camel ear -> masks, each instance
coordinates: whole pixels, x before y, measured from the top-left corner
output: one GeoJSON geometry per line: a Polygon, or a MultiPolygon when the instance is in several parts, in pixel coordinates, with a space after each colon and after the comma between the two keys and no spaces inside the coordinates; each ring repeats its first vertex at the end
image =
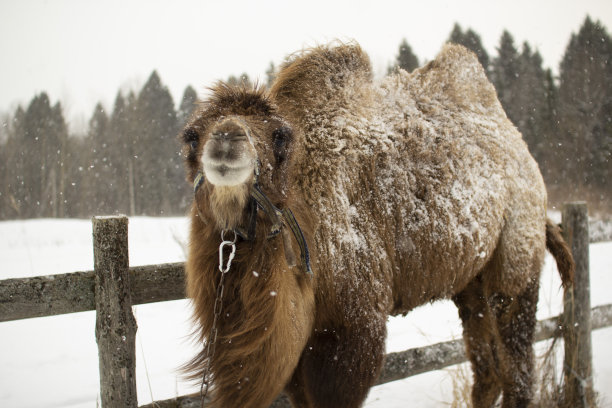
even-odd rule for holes
{"type": "Polygon", "coordinates": [[[291,143],[293,139],[293,131],[288,126],[284,126],[274,130],[272,134],[272,139],[274,155],[275,161],[277,166],[282,164],[287,160],[290,147],[291,143]]]}

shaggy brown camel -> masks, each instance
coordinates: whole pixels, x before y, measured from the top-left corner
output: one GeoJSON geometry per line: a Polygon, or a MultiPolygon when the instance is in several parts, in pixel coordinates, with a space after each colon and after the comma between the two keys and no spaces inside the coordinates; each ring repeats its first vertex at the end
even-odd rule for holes
{"type": "Polygon", "coordinates": [[[199,339],[209,343],[185,368],[196,380],[205,377],[215,407],[267,407],[283,389],[296,407],[360,407],[379,374],[384,356],[387,316],[407,313],[419,305],[439,299],[452,299],[459,307],[467,351],[474,370],[473,406],[490,408],[503,392],[503,407],[525,407],[532,398],[533,340],[540,271],[547,245],[557,261],[564,285],[571,284],[574,263],[557,227],[546,219],[546,190],[539,170],[520,134],[506,116],[476,57],[462,46],[446,45],[434,61],[410,74],[402,71],[374,84],[369,59],[357,44],[318,47],[294,56],[281,69],[271,91],[218,84],[182,133],[189,181],[194,183],[189,255],[186,265],[188,295],[192,300],[199,339]]]}

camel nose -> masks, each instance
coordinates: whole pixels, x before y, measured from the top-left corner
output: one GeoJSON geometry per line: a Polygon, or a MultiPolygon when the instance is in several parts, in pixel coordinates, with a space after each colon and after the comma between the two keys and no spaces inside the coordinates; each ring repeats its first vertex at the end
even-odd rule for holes
{"type": "Polygon", "coordinates": [[[211,134],[212,138],[223,141],[236,141],[246,139],[248,138],[248,130],[239,122],[234,119],[226,119],[226,120],[216,125],[212,130],[211,134]]]}

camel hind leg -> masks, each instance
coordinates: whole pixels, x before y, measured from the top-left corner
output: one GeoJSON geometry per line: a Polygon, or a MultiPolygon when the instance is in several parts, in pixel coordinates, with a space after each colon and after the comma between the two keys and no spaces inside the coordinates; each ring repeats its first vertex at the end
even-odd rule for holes
{"type": "Polygon", "coordinates": [[[506,223],[502,231],[496,250],[482,274],[485,295],[495,318],[500,378],[502,382],[504,408],[527,407],[532,399],[534,357],[533,348],[536,320],[536,313],[539,291],[539,280],[546,249],[546,220],[540,206],[522,206],[509,213],[505,218],[506,223]]]}
{"type": "Polygon", "coordinates": [[[498,293],[487,295],[480,275],[472,281],[464,291],[454,297],[464,328],[464,337],[468,356],[474,372],[474,384],[472,392],[472,400],[475,408],[491,408],[503,391],[503,408],[527,407],[532,397],[533,371],[533,343],[536,319],[535,315],[538,296],[539,282],[535,278],[519,296],[510,296],[498,293]]]}
{"type": "Polygon", "coordinates": [[[527,407],[532,399],[533,371],[533,345],[535,330],[539,283],[539,269],[541,265],[539,253],[531,257],[531,264],[525,276],[523,286],[517,293],[504,289],[503,272],[499,269],[503,267],[498,251],[484,270],[469,283],[467,287],[453,298],[459,309],[459,314],[463,324],[466,350],[474,372],[474,384],[472,393],[473,405],[477,408],[492,407],[503,391],[503,408],[527,407]]]}
{"type": "Polygon", "coordinates": [[[531,279],[526,289],[517,296],[510,296],[498,294],[489,299],[492,309],[496,317],[497,327],[503,347],[503,357],[501,361],[503,385],[503,408],[513,408],[528,407],[532,399],[534,358],[533,345],[536,321],[536,309],[538,300],[539,282],[537,277],[531,279]]]}
{"type": "Polygon", "coordinates": [[[463,334],[468,358],[472,366],[474,382],[472,393],[472,401],[474,408],[490,408],[498,398],[502,390],[502,377],[499,367],[498,349],[500,344],[494,315],[487,301],[482,282],[482,277],[479,275],[471,281],[463,291],[452,298],[458,308],[459,314],[463,327],[463,334]]]}

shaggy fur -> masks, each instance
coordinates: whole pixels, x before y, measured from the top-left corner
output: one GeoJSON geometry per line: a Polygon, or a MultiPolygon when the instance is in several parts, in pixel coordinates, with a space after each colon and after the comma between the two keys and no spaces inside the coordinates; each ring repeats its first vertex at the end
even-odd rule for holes
{"type": "MultiPolygon", "coordinates": [[[[387,315],[405,314],[422,303],[445,298],[454,299],[463,323],[467,350],[474,370],[473,406],[489,408],[503,391],[503,407],[526,406],[531,399],[532,349],[539,276],[547,244],[557,260],[564,284],[571,284],[574,262],[556,227],[546,220],[546,191],[539,171],[517,129],[508,120],[476,57],[461,46],[446,45],[435,60],[410,74],[401,70],[378,84],[373,83],[369,59],[356,44],[315,48],[296,56],[282,67],[270,92],[218,85],[183,132],[189,181],[201,167],[201,153],[217,123],[235,115],[250,129],[260,163],[259,185],[278,208],[292,208],[310,247],[314,277],[309,279],[300,266],[290,267],[283,253],[299,253],[298,243],[291,239],[267,238],[271,221],[259,210],[255,240],[237,242],[238,254],[226,278],[224,304],[215,354],[209,362],[203,352],[186,367],[199,380],[206,364],[211,364],[214,406],[267,407],[284,388],[295,407],[359,407],[378,376],[383,362],[387,315]]],[[[249,215],[248,195],[254,179],[222,192],[207,180],[195,195],[192,213],[190,254],[186,265],[188,294],[193,302],[200,341],[210,332],[219,273],[217,267],[221,228],[245,227],[249,215]]]]}

